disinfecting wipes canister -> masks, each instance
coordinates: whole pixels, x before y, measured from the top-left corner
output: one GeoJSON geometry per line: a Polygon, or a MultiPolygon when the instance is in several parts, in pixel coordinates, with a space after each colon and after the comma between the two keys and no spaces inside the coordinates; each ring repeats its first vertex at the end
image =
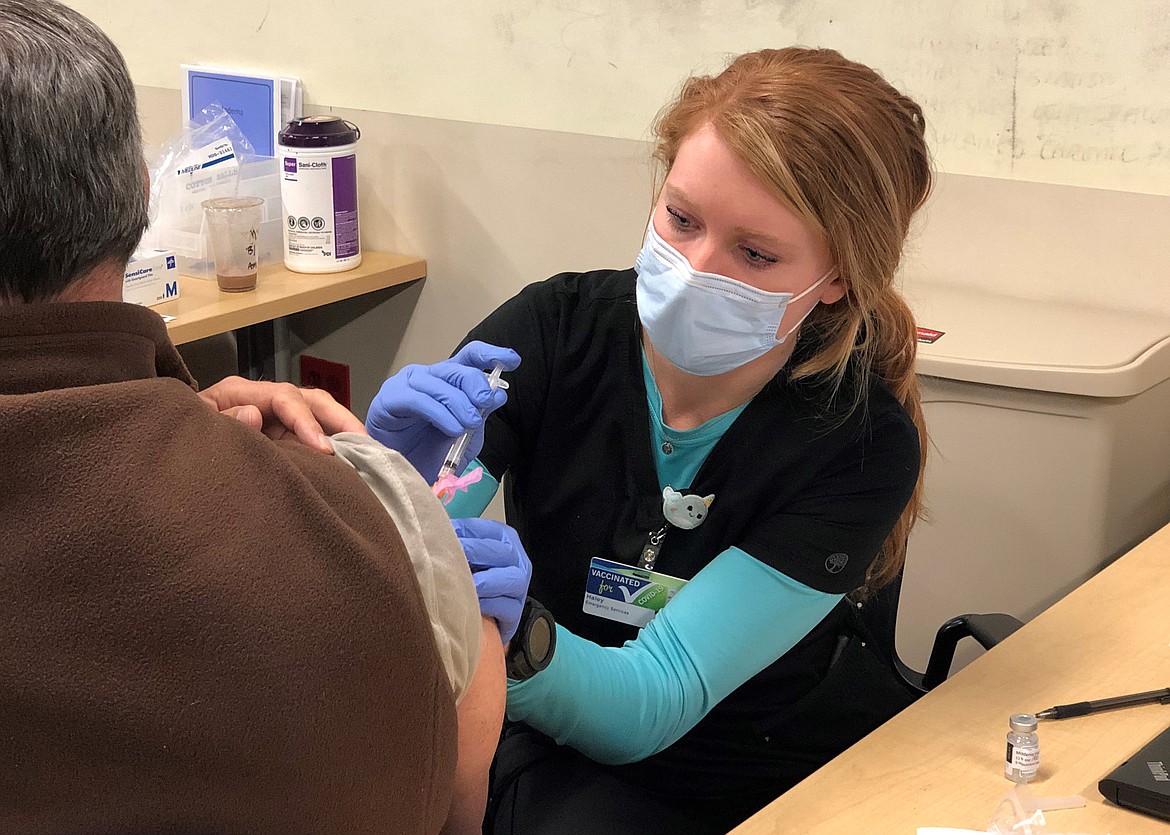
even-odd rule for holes
{"type": "Polygon", "coordinates": [[[343,271],[358,266],[361,261],[359,230],[356,158],[356,144],[361,133],[355,125],[336,116],[312,116],[291,121],[279,134],[278,154],[282,163],[281,191],[284,219],[284,263],[289,270],[308,273],[325,273],[343,271]]]}

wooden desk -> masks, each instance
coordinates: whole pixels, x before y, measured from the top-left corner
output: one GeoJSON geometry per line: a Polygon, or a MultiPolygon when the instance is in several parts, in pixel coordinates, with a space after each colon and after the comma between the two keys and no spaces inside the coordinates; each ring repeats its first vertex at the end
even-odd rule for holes
{"type": "MultiPolygon", "coordinates": [[[[913,835],[919,826],[949,826],[985,831],[999,798],[1012,785],[1001,775],[1010,713],[1034,712],[1054,705],[1170,687],[1170,621],[1166,599],[1170,589],[1170,526],[1164,528],[916,703],[775,801],[735,830],[736,835],[783,833],[890,833],[913,835]]],[[[1086,808],[1048,813],[1049,831],[1121,835],[1168,835],[1170,824],[1107,804],[1098,791],[1096,782],[1170,724],[1170,707],[1156,704],[1040,724],[1041,771],[1028,788],[1036,797],[1084,796],[1086,808]]]]}
{"type": "Polygon", "coordinates": [[[173,343],[180,344],[234,330],[239,332],[241,374],[258,377],[258,369],[271,364],[271,326],[266,324],[277,318],[423,278],[426,274],[426,261],[394,253],[363,252],[362,264],[346,272],[316,275],[291,272],[279,264],[260,268],[256,290],[239,293],[226,293],[219,290],[215,281],[180,275],[180,298],[151,308],[160,314],[177,317],[167,325],[173,343]]]}

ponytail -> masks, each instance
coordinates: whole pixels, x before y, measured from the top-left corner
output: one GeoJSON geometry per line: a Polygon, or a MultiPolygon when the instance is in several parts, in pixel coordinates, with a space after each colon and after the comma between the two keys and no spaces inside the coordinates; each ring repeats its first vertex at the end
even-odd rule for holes
{"type": "Polygon", "coordinates": [[[811,352],[796,348],[804,356],[788,373],[793,380],[819,378],[829,381],[834,398],[847,377],[853,377],[848,389],[853,394],[849,410],[864,409],[872,375],[879,378],[903,407],[917,430],[920,452],[918,478],[910,499],[867,574],[864,593],[875,591],[893,580],[904,566],[908,535],[914,524],[923,514],[923,484],[928,438],[915,368],[917,344],[915,320],[909,307],[897,290],[887,284],[866,304],[860,304],[851,290],[839,303],[817,306],[797,337],[812,343],[811,352]]]}
{"type": "Polygon", "coordinates": [[[912,312],[900,294],[888,286],[880,295],[872,312],[870,372],[882,380],[901,404],[917,429],[920,450],[918,478],[910,499],[867,574],[866,589],[873,591],[891,582],[903,568],[908,537],[912,527],[923,514],[923,489],[928,437],[915,367],[917,345],[916,328],[912,312]]]}

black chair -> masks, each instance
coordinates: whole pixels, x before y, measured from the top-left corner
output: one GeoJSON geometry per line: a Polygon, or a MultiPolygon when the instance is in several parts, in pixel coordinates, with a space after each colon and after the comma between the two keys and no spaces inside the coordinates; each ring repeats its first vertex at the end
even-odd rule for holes
{"type": "Polygon", "coordinates": [[[910,668],[898,657],[895,640],[897,611],[901,592],[902,573],[895,580],[861,602],[855,602],[862,627],[880,654],[894,670],[901,682],[915,698],[923,695],[945,680],[949,675],[958,642],[967,637],[973,638],[985,649],[990,649],[1024,625],[1017,618],[1003,613],[965,614],[950,619],[941,626],[936,634],[926,669],[921,673],[910,668]]]}

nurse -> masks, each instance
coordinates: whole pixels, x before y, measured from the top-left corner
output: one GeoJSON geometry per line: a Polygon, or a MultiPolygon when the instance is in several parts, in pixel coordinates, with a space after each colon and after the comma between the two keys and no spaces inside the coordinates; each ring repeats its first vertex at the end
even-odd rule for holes
{"type": "MultiPolygon", "coordinates": [[[[404,369],[385,383],[366,420],[369,434],[405,454],[431,480],[454,434],[481,427],[472,451],[485,476],[448,507],[453,516],[478,517],[503,481],[510,530],[465,517],[454,522],[473,564],[532,563],[531,594],[557,621],[552,657],[510,666],[507,716],[514,723],[497,753],[492,819],[499,832],[726,832],[901,706],[879,696],[880,663],[856,659],[851,639],[851,598],[891,581],[902,568],[907,535],[918,514],[926,435],[913,368],[916,341],[912,315],[892,284],[912,218],[930,192],[931,176],[922,109],[871,70],[832,51],[789,48],[741,55],[716,77],[692,77],[657,123],[654,155],[665,174],[633,269],[561,274],[528,287],[473,329],[452,361],[404,369]],[[499,359],[508,370],[508,399],[481,424],[478,410],[498,405],[482,371],[499,359]]],[[[505,620],[522,623],[509,653],[525,652],[523,624],[540,611],[511,604],[505,620]]]]}

